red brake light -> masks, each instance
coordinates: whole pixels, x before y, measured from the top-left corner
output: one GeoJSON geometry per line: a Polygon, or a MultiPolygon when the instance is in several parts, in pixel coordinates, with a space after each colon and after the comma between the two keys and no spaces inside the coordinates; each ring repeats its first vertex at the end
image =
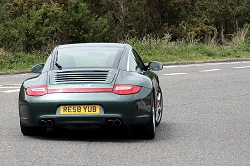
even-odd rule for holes
{"type": "Polygon", "coordinates": [[[115,94],[124,95],[134,94],[139,92],[141,88],[140,86],[125,84],[115,84],[113,88],[113,91],[115,94]]]}
{"type": "Polygon", "coordinates": [[[33,86],[35,87],[30,87],[26,89],[26,91],[27,95],[32,96],[41,96],[47,94],[48,90],[47,91],[47,86],[33,86]]]}

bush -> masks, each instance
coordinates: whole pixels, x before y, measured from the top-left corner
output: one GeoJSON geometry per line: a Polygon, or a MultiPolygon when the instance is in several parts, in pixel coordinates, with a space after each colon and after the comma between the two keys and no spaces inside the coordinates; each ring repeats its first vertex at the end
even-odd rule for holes
{"type": "Polygon", "coordinates": [[[55,45],[63,43],[90,42],[101,41],[106,35],[108,28],[106,19],[93,14],[88,9],[88,4],[84,3],[79,0],[74,0],[70,1],[66,4],[61,4],[57,3],[51,4],[45,2],[29,0],[31,1],[18,1],[19,3],[15,3],[17,1],[13,1],[9,6],[5,5],[4,7],[4,15],[0,16],[0,20],[4,20],[4,24],[0,24],[0,46],[13,51],[21,51],[29,53],[35,50],[41,50],[44,48],[50,48],[50,44],[55,45]]]}

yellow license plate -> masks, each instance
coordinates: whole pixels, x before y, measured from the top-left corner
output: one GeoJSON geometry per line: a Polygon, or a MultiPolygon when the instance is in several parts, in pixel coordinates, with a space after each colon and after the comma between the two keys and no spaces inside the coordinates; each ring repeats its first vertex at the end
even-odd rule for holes
{"type": "Polygon", "coordinates": [[[60,114],[100,114],[100,106],[98,105],[63,105],[65,106],[60,106],[60,114]]]}

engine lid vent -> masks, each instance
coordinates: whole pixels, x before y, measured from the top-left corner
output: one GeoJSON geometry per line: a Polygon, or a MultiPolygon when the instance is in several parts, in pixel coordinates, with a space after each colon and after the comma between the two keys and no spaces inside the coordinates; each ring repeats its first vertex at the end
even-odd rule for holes
{"type": "Polygon", "coordinates": [[[55,72],[54,75],[54,83],[65,83],[82,82],[110,82],[110,75],[108,70],[91,70],[87,71],[69,71],[55,72]]]}

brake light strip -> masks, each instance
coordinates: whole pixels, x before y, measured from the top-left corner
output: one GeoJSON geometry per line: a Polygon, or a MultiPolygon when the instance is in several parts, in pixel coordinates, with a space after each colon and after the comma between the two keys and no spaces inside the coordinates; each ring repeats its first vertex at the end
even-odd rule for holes
{"type": "Polygon", "coordinates": [[[113,90],[113,88],[61,88],[57,89],[48,89],[48,93],[72,93],[83,92],[81,93],[88,92],[112,92],[113,90]]]}

